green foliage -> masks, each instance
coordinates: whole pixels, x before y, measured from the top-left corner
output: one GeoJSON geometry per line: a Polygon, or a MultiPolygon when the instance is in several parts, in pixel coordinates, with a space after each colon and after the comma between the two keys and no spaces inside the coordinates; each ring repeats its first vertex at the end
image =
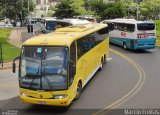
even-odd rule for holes
{"type": "Polygon", "coordinates": [[[156,20],[154,21],[156,24],[156,30],[160,31],[160,20],[156,20]]]}
{"type": "Polygon", "coordinates": [[[60,0],[60,1],[56,6],[56,8],[54,16],[56,16],[58,18],[68,18],[73,16],[75,12],[73,10],[70,5],[72,2],[69,0],[60,0]]]}
{"type": "Polygon", "coordinates": [[[4,17],[6,17],[10,19],[17,20],[15,19],[23,20],[25,19],[29,12],[28,11],[28,5],[29,7],[30,12],[34,10],[35,5],[34,5],[32,0],[2,0],[0,4],[2,10],[0,10],[0,12],[2,12],[1,16],[4,17]]]}
{"type": "Polygon", "coordinates": [[[104,14],[102,15],[103,17],[101,18],[105,19],[109,19],[120,18],[124,18],[122,17],[126,16],[126,8],[123,3],[122,5],[120,2],[115,2],[117,3],[109,4],[108,4],[106,9],[104,10],[104,14]]]}
{"type": "Polygon", "coordinates": [[[2,29],[0,29],[0,42],[2,45],[3,60],[6,61],[10,61],[19,56],[20,52],[20,49],[13,46],[8,43],[7,41],[11,31],[12,31],[12,29],[4,28],[2,29]]]}
{"type": "Polygon", "coordinates": [[[84,7],[84,0],[60,0],[58,4],[57,3],[56,8],[54,16],[55,16],[59,18],[68,18],[72,17],[76,15],[80,15],[87,14],[87,12],[85,8],[84,7]]]}
{"type": "Polygon", "coordinates": [[[156,39],[159,40],[159,41],[156,42],[156,45],[160,47],[160,25],[160,20],[156,20],[154,21],[156,24],[156,31],[157,29],[156,34],[156,39]]]}
{"type": "Polygon", "coordinates": [[[157,40],[156,42],[156,46],[160,47],[160,40],[157,40]]]}
{"type": "Polygon", "coordinates": [[[140,12],[142,16],[143,19],[156,19],[157,15],[159,14],[160,0],[143,0],[140,4],[139,9],[140,7],[140,12]]]}

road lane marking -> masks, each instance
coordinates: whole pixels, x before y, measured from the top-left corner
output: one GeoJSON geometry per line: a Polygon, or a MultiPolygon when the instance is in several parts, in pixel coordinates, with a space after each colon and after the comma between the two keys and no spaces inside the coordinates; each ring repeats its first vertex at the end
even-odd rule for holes
{"type": "Polygon", "coordinates": [[[144,71],[142,67],[136,62],[125,55],[119,52],[112,49],[109,50],[114,53],[128,61],[128,63],[129,63],[134,66],[137,70],[139,74],[139,79],[135,86],[129,91],[131,92],[129,92],[124,96],[110,105],[106,107],[102,110],[99,111],[95,113],[92,114],[94,115],[103,115],[107,113],[113,109],[117,108],[119,106],[124,103],[128,100],[134,96],[140,91],[144,84],[145,80],[145,76],[146,76],[144,71]]]}
{"type": "Polygon", "coordinates": [[[107,61],[110,62],[108,61],[112,60],[112,58],[108,58],[107,61]]]}

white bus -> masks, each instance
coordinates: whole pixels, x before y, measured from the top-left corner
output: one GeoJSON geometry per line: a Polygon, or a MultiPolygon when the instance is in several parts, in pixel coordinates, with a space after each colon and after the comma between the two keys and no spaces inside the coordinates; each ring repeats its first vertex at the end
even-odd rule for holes
{"type": "Polygon", "coordinates": [[[105,20],[101,22],[104,23],[108,24],[109,28],[109,32],[110,42],[111,43],[121,46],[125,49],[131,49],[135,50],[140,49],[144,50],[147,49],[151,49],[155,48],[156,40],[156,27],[154,22],[146,21],[137,21],[133,19],[115,19],[111,20],[105,20]]]}
{"type": "Polygon", "coordinates": [[[44,18],[42,19],[41,20],[42,24],[42,28],[41,28],[43,33],[47,33],[53,31],[54,31],[58,28],[66,27],[74,25],[76,25],[89,24],[89,21],[85,20],[75,19],[62,19],[48,18],[44,18]]]}

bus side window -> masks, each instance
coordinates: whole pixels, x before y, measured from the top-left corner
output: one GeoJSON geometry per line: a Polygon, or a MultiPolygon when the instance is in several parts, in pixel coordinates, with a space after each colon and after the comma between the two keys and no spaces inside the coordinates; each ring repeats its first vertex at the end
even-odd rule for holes
{"type": "Polygon", "coordinates": [[[114,26],[114,30],[117,30],[118,28],[117,23],[115,23],[114,26]]]}
{"type": "Polygon", "coordinates": [[[102,35],[103,34],[108,34],[108,27],[106,27],[104,28],[99,30],[98,33],[98,34],[102,35]]]}
{"type": "Polygon", "coordinates": [[[135,25],[133,24],[127,24],[127,31],[130,32],[134,32],[135,30],[135,25]]]}
{"type": "Polygon", "coordinates": [[[108,25],[108,30],[109,32],[113,30],[114,30],[114,23],[107,23],[108,25]]]}
{"type": "Polygon", "coordinates": [[[104,40],[108,38],[109,34],[108,31],[108,27],[104,27],[106,28],[102,28],[101,30],[97,31],[94,33],[96,45],[100,43],[104,40]]]}
{"type": "Polygon", "coordinates": [[[123,29],[123,31],[127,32],[125,31],[127,31],[127,27],[125,26],[123,29]]]}
{"type": "Polygon", "coordinates": [[[74,77],[76,73],[76,46],[75,42],[73,42],[70,48],[70,57],[69,70],[69,85],[71,85],[74,79],[74,77]]]}
{"type": "Polygon", "coordinates": [[[95,39],[94,35],[90,35],[92,34],[89,35],[84,38],[84,51],[87,52],[88,51],[96,45],[95,39]]]}

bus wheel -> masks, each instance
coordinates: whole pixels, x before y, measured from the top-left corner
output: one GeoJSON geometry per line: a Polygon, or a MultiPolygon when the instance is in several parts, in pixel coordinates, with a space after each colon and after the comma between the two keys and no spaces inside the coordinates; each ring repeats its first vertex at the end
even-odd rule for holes
{"type": "Polygon", "coordinates": [[[123,48],[126,49],[127,49],[127,45],[125,41],[123,44],[123,48]]]}
{"type": "Polygon", "coordinates": [[[101,59],[101,64],[99,70],[101,71],[103,69],[104,63],[103,56],[101,59]]]}
{"type": "Polygon", "coordinates": [[[77,87],[77,91],[76,94],[77,92],[75,99],[76,100],[78,100],[80,97],[82,89],[82,86],[80,82],[79,82],[77,87]]]}
{"type": "Polygon", "coordinates": [[[106,61],[106,55],[104,55],[103,62],[105,65],[106,61]]]}

